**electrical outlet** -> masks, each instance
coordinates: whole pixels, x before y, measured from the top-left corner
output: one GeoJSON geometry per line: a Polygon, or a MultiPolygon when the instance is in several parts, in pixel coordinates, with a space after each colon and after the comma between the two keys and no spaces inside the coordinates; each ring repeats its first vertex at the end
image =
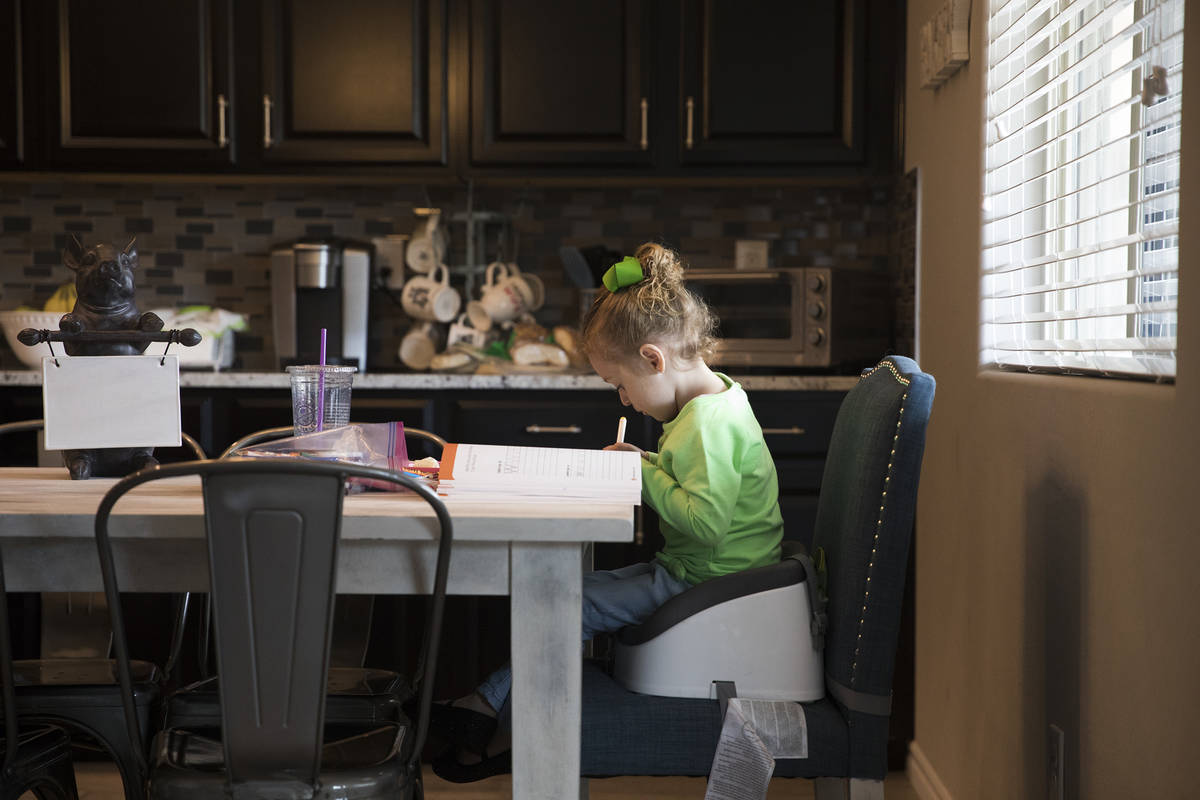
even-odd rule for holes
{"type": "Polygon", "coordinates": [[[1065,794],[1064,784],[1065,778],[1065,736],[1063,730],[1052,723],[1049,727],[1047,758],[1047,800],[1064,800],[1065,794]]]}

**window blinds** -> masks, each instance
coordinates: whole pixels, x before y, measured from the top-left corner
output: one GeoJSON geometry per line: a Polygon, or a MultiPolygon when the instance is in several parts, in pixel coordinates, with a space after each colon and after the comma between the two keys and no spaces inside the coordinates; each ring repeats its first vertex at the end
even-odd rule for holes
{"type": "Polygon", "coordinates": [[[1177,326],[1180,134],[1184,0],[992,0],[988,22],[986,128],[982,270],[981,361],[985,365],[1036,371],[1133,376],[1173,381],[1177,326]]]}

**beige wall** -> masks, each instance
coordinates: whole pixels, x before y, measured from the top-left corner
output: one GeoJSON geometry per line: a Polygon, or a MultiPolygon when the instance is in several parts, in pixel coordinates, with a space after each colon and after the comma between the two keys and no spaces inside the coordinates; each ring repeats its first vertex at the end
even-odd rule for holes
{"type": "MultiPolygon", "coordinates": [[[[1180,798],[1200,795],[1200,612],[1200,546],[1200,238],[1188,234],[1200,229],[1200,156],[1184,161],[1178,378],[1174,386],[1088,378],[980,373],[977,367],[985,0],[972,0],[970,63],[936,92],[919,88],[919,29],[941,0],[908,0],[906,152],[908,167],[919,168],[920,217],[918,243],[919,349],[921,365],[939,381],[924,461],[917,525],[915,760],[928,765],[954,800],[1043,797],[1047,724],[1056,723],[1067,732],[1067,798],[1180,798]]],[[[1200,78],[1195,78],[1184,106],[1184,156],[1200,154],[1200,78]]],[[[1188,0],[1185,65],[1200,77],[1200,0],[1188,0]]]]}

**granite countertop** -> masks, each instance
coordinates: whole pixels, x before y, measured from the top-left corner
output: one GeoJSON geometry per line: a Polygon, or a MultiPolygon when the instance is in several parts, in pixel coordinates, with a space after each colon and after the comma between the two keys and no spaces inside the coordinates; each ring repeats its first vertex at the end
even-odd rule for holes
{"type": "MultiPolygon", "coordinates": [[[[593,373],[479,374],[399,373],[368,373],[354,376],[353,384],[354,390],[369,390],[418,389],[422,390],[501,389],[605,390],[612,388],[593,373]]],[[[730,375],[749,391],[847,391],[857,383],[857,376],[807,375],[730,375]]],[[[289,376],[283,372],[200,371],[180,370],[180,383],[182,388],[289,388],[289,376]]],[[[38,370],[0,370],[0,386],[41,386],[41,374],[38,370]]]]}

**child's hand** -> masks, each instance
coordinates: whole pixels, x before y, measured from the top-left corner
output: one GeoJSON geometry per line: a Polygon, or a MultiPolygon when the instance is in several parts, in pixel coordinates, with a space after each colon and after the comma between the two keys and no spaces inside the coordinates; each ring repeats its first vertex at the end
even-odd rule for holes
{"type": "Polygon", "coordinates": [[[645,458],[645,452],[636,446],[628,443],[613,443],[603,448],[604,450],[625,451],[637,452],[642,458],[645,458]]]}

